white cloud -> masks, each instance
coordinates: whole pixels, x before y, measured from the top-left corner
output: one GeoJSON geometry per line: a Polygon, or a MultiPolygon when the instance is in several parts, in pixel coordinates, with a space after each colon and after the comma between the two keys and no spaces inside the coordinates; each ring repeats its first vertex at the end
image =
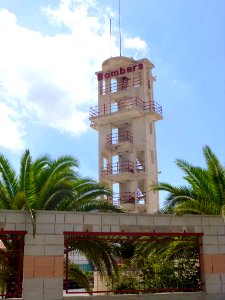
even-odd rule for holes
{"type": "Polygon", "coordinates": [[[142,50],[146,51],[147,50],[147,46],[146,42],[138,37],[134,37],[136,38],[125,38],[124,41],[124,47],[130,49],[142,50]]]}
{"type": "Polygon", "coordinates": [[[23,137],[23,127],[20,121],[19,114],[18,116],[17,112],[10,108],[6,105],[5,104],[0,102],[0,129],[1,127],[0,134],[0,146],[6,149],[11,149],[9,150],[15,151],[20,150],[24,148],[23,137]]]}
{"type": "MultiPolygon", "coordinates": [[[[97,102],[97,82],[94,73],[101,68],[101,63],[111,55],[118,55],[119,51],[114,36],[109,42],[109,23],[108,16],[113,14],[108,7],[102,12],[94,0],[61,0],[58,7],[53,9],[49,6],[42,9],[51,26],[58,26],[60,33],[51,36],[46,33],[37,32],[29,28],[18,25],[16,15],[4,9],[0,10],[0,38],[1,42],[0,53],[0,94],[4,94],[4,109],[1,115],[1,127],[9,126],[13,136],[18,149],[23,146],[23,137],[25,133],[27,119],[39,122],[44,126],[49,126],[62,131],[67,131],[73,134],[79,134],[88,129],[89,124],[88,119],[87,106],[97,102]],[[15,118],[15,111],[19,115],[15,118]],[[23,131],[20,130],[23,124],[23,131]]],[[[126,39],[126,47],[143,50],[145,46],[145,42],[138,38],[126,39]]],[[[4,147],[14,148],[6,138],[2,136],[6,141],[4,147]]]]}

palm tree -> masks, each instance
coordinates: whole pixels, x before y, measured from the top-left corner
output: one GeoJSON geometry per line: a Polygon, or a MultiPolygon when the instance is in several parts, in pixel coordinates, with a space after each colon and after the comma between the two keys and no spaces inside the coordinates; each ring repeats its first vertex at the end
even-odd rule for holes
{"type": "Polygon", "coordinates": [[[101,183],[96,182],[96,181],[89,177],[78,177],[78,175],[76,179],[73,183],[73,197],[71,200],[70,198],[66,199],[57,205],[56,209],[63,211],[81,211],[86,212],[95,211],[108,212],[106,211],[119,212],[124,211],[119,207],[114,206],[111,202],[107,201],[107,197],[111,195],[111,191],[109,187],[101,183]]]}
{"type": "Polygon", "coordinates": [[[188,184],[176,187],[168,183],[162,182],[152,188],[153,190],[166,191],[169,193],[165,200],[164,208],[165,212],[169,211],[179,215],[184,214],[198,214],[221,215],[225,216],[225,169],[221,164],[216,156],[212,151],[209,146],[203,146],[203,153],[206,163],[206,168],[202,168],[197,166],[193,166],[184,160],[178,159],[176,160],[176,164],[185,174],[184,178],[188,184]]]}
{"type": "Polygon", "coordinates": [[[86,177],[82,178],[75,170],[79,165],[77,159],[71,156],[62,156],[57,159],[53,160],[48,155],[40,156],[33,162],[29,150],[26,150],[21,159],[20,166],[20,173],[18,176],[10,163],[5,156],[0,155],[0,209],[26,210],[30,212],[33,224],[35,234],[35,219],[37,210],[55,210],[98,211],[112,211],[121,212],[121,209],[116,207],[103,199],[112,194],[110,189],[106,186],[90,178],[86,177]]]}
{"type": "MultiPolygon", "coordinates": [[[[176,161],[176,165],[185,173],[184,178],[188,184],[177,187],[165,182],[161,182],[151,188],[154,190],[159,190],[169,192],[165,200],[161,213],[173,213],[177,215],[188,214],[192,214],[225,215],[225,169],[219,161],[215,154],[212,151],[209,146],[203,146],[203,153],[206,163],[206,168],[202,168],[198,166],[194,166],[184,160],[178,159],[176,161]]],[[[148,245],[144,245],[145,249],[140,249],[142,252],[148,250],[152,253],[156,253],[166,261],[172,262],[173,261],[182,261],[179,256],[181,254],[185,254],[187,259],[191,263],[188,263],[188,268],[196,272],[192,274],[194,279],[198,271],[197,264],[194,259],[197,259],[196,244],[195,242],[191,242],[175,241],[167,245],[169,246],[164,247],[160,243],[148,245]]]]}
{"type": "MultiPolygon", "coordinates": [[[[20,166],[20,173],[18,175],[8,160],[4,155],[0,155],[0,209],[19,210],[29,211],[33,225],[33,235],[35,235],[36,227],[36,210],[43,210],[96,211],[110,211],[121,212],[121,209],[106,201],[107,197],[111,195],[111,190],[106,186],[88,177],[81,177],[76,170],[79,166],[77,159],[71,156],[62,156],[56,159],[51,159],[50,155],[42,155],[33,161],[29,151],[27,149],[21,157],[20,166]]],[[[99,265],[101,265],[109,272],[110,268],[115,263],[111,257],[110,249],[105,247],[102,251],[103,255],[95,262],[99,265]]],[[[97,244],[92,246],[92,256],[95,261],[97,244]]],[[[83,249],[85,249],[85,245],[83,242],[83,249]]],[[[82,242],[80,246],[82,249],[82,242]]]]}
{"type": "Polygon", "coordinates": [[[32,219],[34,234],[35,232],[35,226],[36,210],[42,210],[56,209],[57,205],[66,199],[70,199],[72,202],[73,196],[73,183],[77,177],[76,171],[73,168],[78,167],[78,163],[75,158],[68,156],[63,156],[53,161],[48,155],[41,156],[34,161],[32,159],[29,150],[26,150],[21,159],[20,166],[20,174],[17,175],[7,158],[0,154],[0,209],[26,210],[29,211],[32,219]]]}

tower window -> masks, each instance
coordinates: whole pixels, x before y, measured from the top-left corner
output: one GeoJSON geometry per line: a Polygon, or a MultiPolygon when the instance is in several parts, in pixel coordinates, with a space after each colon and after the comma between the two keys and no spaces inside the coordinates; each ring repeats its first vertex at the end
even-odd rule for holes
{"type": "Polygon", "coordinates": [[[117,88],[118,90],[117,85],[117,79],[113,78],[111,80],[111,89],[110,89],[112,93],[113,93],[117,92],[117,88]]]}
{"type": "Polygon", "coordinates": [[[150,134],[153,134],[153,126],[151,122],[150,125],[150,134]]]}
{"type": "Polygon", "coordinates": [[[106,170],[107,170],[108,160],[106,157],[103,157],[103,169],[106,170]]]}
{"type": "Polygon", "coordinates": [[[154,153],[155,152],[151,151],[151,161],[153,164],[155,160],[154,159],[154,153]]]}
{"type": "Polygon", "coordinates": [[[103,79],[100,83],[100,93],[101,95],[105,95],[107,91],[107,87],[105,79],[104,81],[103,79]]]}
{"type": "Polygon", "coordinates": [[[125,77],[122,77],[121,79],[120,86],[121,91],[122,90],[126,90],[128,86],[128,84],[129,78],[125,77]]]}
{"type": "Polygon", "coordinates": [[[133,78],[133,85],[134,87],[138,87],[142,84],[141,83],[140,75],[133,78]]]}

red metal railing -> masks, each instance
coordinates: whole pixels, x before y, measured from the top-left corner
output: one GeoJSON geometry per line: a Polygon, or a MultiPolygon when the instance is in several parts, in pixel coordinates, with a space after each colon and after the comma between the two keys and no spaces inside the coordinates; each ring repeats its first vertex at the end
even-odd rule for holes
{"type": "Polygon", "coordinates": [[[144,110],[149,112],[153,111],[159,113],[161,116],[162,114],[162,108],[157,102],[153,101],[148,101],[150,102],[144,102],[144,110]]]}
{"type": "MultiPolygon", "coordinates": [[[[119,206],[127,203],[134,204],[135,204],[135,192],[124,192],[122,193],[113,193],[113,195],[112,197],[108,197],[108,201],[112,202],[115,205],[119,206]]],[[[146,204],[146,192],[137,191],[137,204],[142,204],[140,205],[146,204]]]]}
{"type": "Polygon", "coordinates": [[[123,131],[125,132],[115,133],[106,136],[107,143],[112,144],[117,144],[123,142],[128,142],[133,143],[133,134],[129,131],[123,131]]]}
{"type": "Polygon", "coordinates": [[[111,164],[107,164],[106,167],[102,167],[101,171],[101,175],[103,176],[108,175],[112,175],[112,165],[111,164]]]}
{"type": "Polygon", "coordinates": [[[107,175],[114,175],[127,172],[132,173],[134,173],[135,169],[136,166],[136,172],[145,171],[145,163],[146,162],[142,161],[141,162],[137,160],[135,165],[134,163],[130,161],[126,161],[118,162],[110,164],[107,164],[107,166],[102,168],[101,173],[102,176],[107,175]]]}
{"type": "Polygon", "coordinates": [[[128,203],[133,204],[135,204],[135,193],[133,192],[125,192],[121,193],[114,193],[112,198],[108,200],[111,200],[112,199],[113,204],[118,206],[124,204],[128,203]]]}
{"type": "Polygon", "coordinates": [[[134,77],[133,80],[129,78],[125,77],[122,77],[117,79],[111,80],[111,82],[109,88],[104,82],[104,85],[100,85],[99,90],[101,95],[106,95],[108,92],[113,93],[119,92],[127,90],[132,87],[139,87],[141,84],[141,80],[139,75],[138,77],[134,77]]]}
{"type": "Polygon", "coordinates": [[[156,112],[162,115],[162,107],[157,103],[153,101],[145,102],[143,101],[137,97],[130,97],[130,98],[118,100],[117,102],[104,104],[103,105],[95,106],[90,108],[89,118],[91,119],[97,117],[109,114],[111,114],[128,110],[137,108],[138,109],[144,112],[156,112]]]}
{"type": "Polygon", "coordinates": [[[102,168],[102,170],[101,174],[104,175],[113,175],[121,173],[129,172],[130,173],[134,173],[134,163],[130,161],[124,161],[115,163],[109,164],[107,164],[106,168],[102,168]]]}

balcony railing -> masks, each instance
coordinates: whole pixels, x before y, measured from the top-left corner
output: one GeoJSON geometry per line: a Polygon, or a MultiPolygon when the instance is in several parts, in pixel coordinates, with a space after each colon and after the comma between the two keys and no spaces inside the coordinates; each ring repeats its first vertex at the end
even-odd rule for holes
{"type": "MultiPolygon", "coordinates": [[[[135,204],[135,192],[125,192],[121,193],[114,193],[113,196],[108,198],[108,200],[112,202],[114,205],[118,205],[119,206],[125,204],[135,204]]],[[[137,195],[137,204],[145,204],[146,202],[146,193],[142,193],[138,192],[137,195]]]]}
{"type": "Polygon", "coordinates": [[[121,193],[114,193],[112,199],[114,201],[112,201],[114,205],[119,205],[117,206],[124,204],[130,203],[131,204],[135,204],[135,193],[131,192],[125,192],[121,193]]]}
{"type": "Polygon", "coordinates": [[[101,174],[104,175],[114,175],[127,172],[132,173],[134,173],[134,163],[130,161],[122,161],[124,162],[120,162],[109,164],[108,163],[105,169],[103,166],[101,174]]]}
{"type": "Polygon", "coordinates": [[[162,115],[162,107],[157,103],[153,101],[145,102],[140,99],[137,97],[130,97],[130,98],[118,100],[117,102],[111,103],[107,103],[102,105],[91,107],[89,117],[90,119],[101,116],[113,114],[114,113],[123,112],[127,110],[134,109],[136,108],[144,112],[156,112],[162,115]]]}
{"type": "Polygon", "coordinates": [[[133,87],[139,87],[141,84],[141,80],[139,75],[138,77],[134,77],[133,80],[129,78],[125,77],[121,77],[120,80],[115,79],[110,81],[112,82],[108,85],[104,83],[106,82],[102,82],[102,85],[99,86],[101,95],[105,95],[109,93],[119,93],[128,90],[133,87]]]}
{"type": "Polygon", "coordinates": [[[137,160],[135,165],[133,162],[129,161],[125,161],[109,164],[102,168],[101,173],[102,176],[107,175],[114,175],[123,173],[127,172],[130,173],[134,173],[135,169],[136,166],[136,172],[145,171],[145,165],[144,161],[141,161],[141,162],[137,160]]]}
{"type": "Polygon", "coordinates": [[[133,134],[129,131],[124,131],[124,132],[109,134],[111,135],[107,135],[106,139],[108,144],[117,144],[123,142],[128,142],[133,143],[133,134]]]}

